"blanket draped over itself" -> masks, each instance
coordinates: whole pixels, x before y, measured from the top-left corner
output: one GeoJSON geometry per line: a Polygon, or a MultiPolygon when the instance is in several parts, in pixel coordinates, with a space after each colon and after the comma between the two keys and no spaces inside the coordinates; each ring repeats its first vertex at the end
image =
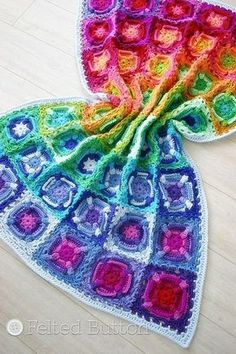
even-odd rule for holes
{"type": "Polygon", "coordinates": [[[77,53],[81,79],[92,99],[73,98],[46,100],[25,105],[1,115],[0,124],[0,237],[17,252],[32,269],[46,279],[86,303],[162,334],[184,347],[188,346],[193,336],[198,319],[207,258],[207,208],[202,183],[192,160],[183,149],[182,137],[199,143],[212,141],[232,133],[236,127],[236,16],[233,10],[219,5],[192,0],[82,0],[79,11],[77,53]]]}

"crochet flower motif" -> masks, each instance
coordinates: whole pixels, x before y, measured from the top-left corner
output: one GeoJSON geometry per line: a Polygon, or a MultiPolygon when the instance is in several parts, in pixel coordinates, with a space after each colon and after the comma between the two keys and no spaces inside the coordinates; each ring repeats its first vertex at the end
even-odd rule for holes
{"type": "Polygon", "coordinates": [[[40,205],[30,202],[27,202],[20,204],[10,212],[7,222],[8,226],[12,233],[21,239],[28,241],[32,241],[43,234],[49,222],[47,215],[40,205]]]}
{"type": "Polygon", "coordinates": [[[221,93],[222,94],[217,95],[213,100],[213,110],[218,119],[226,124],[230,124],[236,121],[236,99],[233,95],[221,93]]]}
{"type": "Polygon", "coordinates": [[[18,188],[18,182],[17,178],[11,169],[11,168],[3,164],[0,164],[0,205],[7,201],[9,199],[13,196],[14,196],[18,188]]]}
{"type": "Polygon", "coordinates": [[[99,236],[103,233],[106,228],[109,212],[110,214],[110,206],[98,198],[94,198],[90,196],[80,202],[74,212],[72,220],[77,226],[78,230],[86,235],[90,236],[95,236],[95,237],[99,236]]]}
{"type": "Polygon", "coordinates": [[[69,207],[72,203],[74,194],[76,193],[77,189],[76,185],[70,180],[63,176],[57,175],[50,177],[43,185],[41,189],[42,199],[51,207],[57,209],[65,209],[69,207]]]}
{"type": "Polygon", "coordinates": [[[73,108],[64,106],[58,106],[60,107],[49,108],[46,112],[46,125],[50,128],[56,128],[64,125],[70,122],[74,119],[74,112],[73,108]]]}
{"type": "Polygon", "coordinates": [[[199,31],[196,31],[194,35],[191,38],[189,42],[189,46],[191,53],[193,56],[197,56],[205,54],[208,52],[210,52],[215,46],[217,42],[216,38],[212,36],[210,36],[203,32],[199,33],[199,31]]]}
{"type": "Polygon", "coordinates": [[[47,153],[40,151],[37,147],[33,147],[31,148],[26,150],[21,157],[20,164],[21,167],[23,171],[26,175],[29,175],[35,177],[39,175],[42,171],[45,165],[48,163],[49,157],[47,153]]]}
{"type": "Polygon", "coordinates": [[[162,79],[165,75],[166,76],[171,69],[172,67],[172,61],[170,57],[165,55],[159,54],[157,54],[157,55],[151,58],[147,63],[147,72],[154,78],[158,80],[162,79]]]}
{"type": "Polygon", "coordinates": [[[137,70],[138,66],[140,61],[138,55],[132,52],[133,51],[124,50],[120,50],[118,53],[118,63],[120,71],[124,74],[132,73],[133,72],[137,70]]]}
{"type": "Polygon", "coordinates": [[[78,170],[82,173],[88,174],[92,174],[96,168],[98,162],[100,158],[100,155],[96,153],[89,153],[84,156],[78,164],[77,166],[78,170]]]}
{"type": "Polygon", "coordinates": [[[121,42],[125,44],[136,44],[136,45],[144,43],[147,37],[147,31],[149,27],[150,23],[146,19],[140,20],[142,19],[128,18],[130,17],[124,18],[121,17],[119,21],[118,33],[118,37],[121,42]]]}
{"type": "Polygon", "coordinates": [[[170,212],[174,212],[185,211],[191,209],[193,205],[193,189],[192,184],[189,180],[189,177],[186,175],[182,175],[178,173],[168,174],[160,176],[160,187],[163,194],[164,205],[170,212]]]}
{"type": "Polygon", "coordinates": [[[17,140],[25,138],[28,134],[32,131],[33,127],[32,121],[28,118],[23,116],[19,116],[11,120],[8,126],[9,132],[11,136],[12,137],[17,140]]]}
{"type": "Polygon", "coordinates": [[[222,77],[226,76],[228,78],[234,78],[236,74],[236,48],[233,46],[227,45],[221,48],[220,48],[214,60],[214,67],[217,73],[222,77]]]}
{"type": "Polygon", "coordinates": [[[178,158],[180,152],[180,148],[177,140],[173,135],[169,134],[165,135],[167,136],[162,136],[158,138],[158,143],[159,143],[161,159],[162,163],[166,163],[166,164],[170,163],[174,161],[178,158]]]}
{"type": "Polygon", "coordinates": [[[206,29],[207,29],[214,32],[217,31],[222,31],[229,30],[233,22],[233,14],[220,7],[215,7],[211,5],[205,4],[203,4],[200,13],[200,19],[206,29]]]}
{"type": "Polygon", "coordinates": [[[209,76],[204,73],[199,73],[196,77],[191,88],[189,90],[191,95],[194,96],[201,94],[204,94],[211,90],[211,89],[213,85],[212,80],[209,76]]]}
{"type": "Polygon", "coordinates": [[[187,261],[191,258],[192,238],[191,233],[192,229],[191,226],[185,226],[180,224],[172,225],[167,225],[165,224],[161,226],[161,234],[159,243],[162,248],[158,251],[158,255],[167,259],[174,260],[187,260],[187,261]]]}
{"type": "Polygon", "coordinates": [[[134,251],[141,250],[146,245],[149,234],[148,229],[148,223],[146,219],[139,215],[133,214],[126,214],[120,218],[117,222],[115,221],[111,231],[112,238],[114,243],[118,245],[122,248],[128,250],[134,251]]]}
{"type": "Polygon", "coordinates": [[[180,0],[168,0],[164,2],[163,3],[161,10],[164,18],[165,17],[166,17],[171,20],[177,22],[189,19],[193,16],[194,10],[194,1],[180,0]]]}
{"type": "Polygon", "coordinates": [[[130,178],[128,183],[129,191],[129,203],[136,206],[143,206],[148,205],[153,201],[154,197],[153,177],[148,173],[139,171],[133,173],[130,178]]]}
{"type": "Polygon", "coordinates": [[[148,281],[143,298],[143,307],[150,313],[155,316],[169,320],[177,320],[181,318],[185,313],[187,309],[188,301],[188,285],[186,281],[177,276],[173,274],[163,273],[154,273],[148,281]]]}
{"type": "Polygon", "coordinates": [[[91,285],[95,292],[99,295],[105,297],[114,297],[123,296],[127,294],[131,286],[132,278],[132,273],[126,263],[124,263],[115,259],[104,259],[106,260],[99,261],[93,273],[91,281],[91,285]]]}
{"type": "Polygon", "coordinates": [[[109,65],[109,63],[111,60],[111,55],[108,49],[107,49],[94,53],[90,53],[88,60],[88,62],[89,68],[92,73],[100,75],[104,74],[107,70],[109,65]]]}
{"type": "Polygon", "coordinates": [[[74,239],[65,235],[58,239],[57,239],[51,247],[46,257],[49,260],[57,267],[62,271],[68,274],[73,274],[81,262],[84,256],[84,251],[86,251],[86,247],[82,246],[74,239]]]}
{"type": "Polygon", "coordinates": [[[152,0],[124,0],[123,3],[124,8],[133,14],[137,13],[142,14],[146,14],[150,12],[153,9],[154,5],[154,1],[152,0]]]}
{"type": "Polygon", "coordinates": [[[156,45],[161,49],[167,50],[171,50],[179,44],[183,38],[181,30],[177,27],[163,24],[161,24],[157,22],[153,36],[153,39],[156,45]]]}
{"type": "Polygon", "coordinates": [[[93,45],[101,45],[108,37],[111,33],[113,29],[114,26],[111,18],[106,18],[108,19],[100,20],[92,20],[94,21],[89,20],[86,25],[85,29],[86,33],[86,37],[89,43],[93,45]]]}
{"type": "Polygon", "coordinates": [[[115,5],[116,0],[88,0],[88,6],[90,10],[95,12],[99,14],[99,13],[103,13],[107,11],[110,11],[115,5]]]}
{"type": "Polygon", "coordinates": [[[64,133],[62,133],[56,136],[52,143],[53,147],[58,155],[67,155],[73,152],[77,147],[82,140],[83,140],[84,136],[81,132],[73,129],[70,130],[64,133]]]}
{"type": "Polygon", "coordinates": [[[121,180],[121,169],[117,167],[110,167],[106,172],[104,182],[105,190],[110,196],[114,195],[119,191],[121,180]]]}

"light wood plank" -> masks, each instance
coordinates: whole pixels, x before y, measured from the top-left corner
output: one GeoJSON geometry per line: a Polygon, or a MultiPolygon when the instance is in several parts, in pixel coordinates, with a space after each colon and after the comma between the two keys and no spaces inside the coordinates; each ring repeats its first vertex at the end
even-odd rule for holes
{"type": "Polygon", "coordinates": [[[79,1],[83,1],[81,0],[50,0],[46,0],[49,2],[54,4],[58,6],[74,13],[77,13],[77,9],[78,7],[79,1]]]}
{"type": "Polygon", "coordinates": [[[16,22],[15,27],[40,39],[51,45],[56,47],[61,50],[64,51],[74,57],[75,33],[76,19],[74,14],[65,10],[46,1],[42,0],[36,0],[32,6],[24,14],[20,19],[16,22]]]}
{"type": "Polygon", "coordinates": [[[236,213],[236,201],[216,189],[208,184],[204,184],[206,194],[208,203],[209,221],[209,248],[214,251],[221,255],[231,262],[236,263],[236,246],[235,237],[236,221],[235,217],[236,213]]]}
{"type": "MultiPolygon", "coordinates": [[[[220,3],[225,3],[225,4],[233,7],[234,9],[235,7],[235,0],[225,0],[220,3]]],[[[79,1],[81,0],[77,0],[79,1]]]]}
{"type": "Polygon", "coordinates": [[[236,309],[235,295],[236,293],[236,266],[222,257],[218,255],[214,252],[210,251],[208,255],[208,268],[203,297],[202,309],[201,310],[204,315],[226,330],[229,333],[236,336],[236,325],[235,327],[236,309]]]}
{"type": "Polygon", "coordinates": [[[40,88],[16,75],[1,67],[0,68],[0,98],[1,96],[0,103],[0,111],[2,112],[13,108],[28,102],[33,101],[39,99],[52,97],[52,95],[45,90],[40,89],[40,88]]]}
{"type": "Polygon", "coordinates": [[[37,353],[29,347],[20,340],[20,338],[9,335],[6,330],[6,326],[0,325],[0,353],[3,354],[16,354],[14,353],[21,354],[30,354],[37,353]]]}
{"type": "Polygon", "coordinates": [[[235,133],[231,135],[230,135],[229,139],[234,142],[236,143],[236,133],[235,133]]]}
{"type": "Polygon", "coordinates": [[[24,33],[19,30],[8,25],[0,22],[0,31],[1,35],[0,48],[0,65],[27,80],[35,84],[39,87],[48,91],[57,96],[86,96],[86,93],[83,89],[80,81],[78,77],[78,73],[76,63],[74,58],[29,35],[24,33]]]}
{"type": "MultiPolygon", "coordinates": [[[[151,354],[159,353],[164,354],[182,354],[186,353],[193,354],[233,354],[236,343],[235,337],[229,334],[207,318],[200,314],[197,330],[190,347],[186,349],[181,348],[166,338],[155,333],[149,331],[146,333],[142,332],[138,335],[138,327],[136,330],[136,336],[129,333],[130,324],[126,321],[117,319],[110,315],[97,310],[92,310],[94,315],[95,315],[106,323],[112,324],[123,331],[125,337],[128,337],[130,341],[146,353],[151,354]]],[[[135,332],[134,328],[131,329],[135,332]]]]}
{"type": "Polygon", "coordinates": [[[235,162],[234,154],[235,148],[235,143],[230,140],[226,138],[226,139],[208,143],[192,143],[184,141],[184,145],[186,148],[186,150],[191,156],[198,167],[203,180],[204,181],[222,191],[228,195],[236,199],[236,185],[235,162]]]}
{"type": "Polygon", "coordinates": [[[33,3],[33,0],[6,0],[0,0],[0,20],[2,20],[10,24],[12,24],[19,18],[21,14],[23,14],[26,9],[33,3]]]}

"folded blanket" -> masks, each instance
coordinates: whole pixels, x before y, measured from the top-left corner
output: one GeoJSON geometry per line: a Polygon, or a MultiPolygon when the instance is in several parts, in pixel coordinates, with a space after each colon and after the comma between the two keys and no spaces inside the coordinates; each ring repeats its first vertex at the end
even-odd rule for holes
{"type": "Polygon", "coordinates": [[[193,336],[198,319],[207,259],[207,209],[202,182],[192,160],[183,149],[182,137],[197,142],[212,141],[231,134],[236,129],[236,16],[233,10],[219,5],[193,0],[82,0],[79,11],[77,52],[81,79],[93,99],[58,99],[35,102],[3,114],[0,120],[0,237],[8,243],[34,271],[49,281],[88,304],[165,335],[184,347],[188,346],[193,336]]]}

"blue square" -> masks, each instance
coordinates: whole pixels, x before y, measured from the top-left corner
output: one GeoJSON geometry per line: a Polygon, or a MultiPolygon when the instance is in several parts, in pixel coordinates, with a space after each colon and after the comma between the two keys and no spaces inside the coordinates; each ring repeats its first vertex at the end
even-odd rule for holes
{"type": "Polygon", "coordinates": [[[137,293],[138,293],[142,275],[145,269],[146,265],[134,261],[123,256],[121,257],[112,253],[104,251],[97,256],[94,260],[82,284],[83,290],[95,300],[99,300],[101,303],[105,303],[120,309],[130,310],[131,307],[136,298],[137,293]]]}
{"type": "Polygon", "coordinates": [[[56,227],[51,233],[47,241],[40,245],[39,249],[34,253],[33,258],[38,264],[62,281],[76,287],[80,284],[85,275],[88,271],[88,267],[93,258],[96,256],[100,248],[95,246],[91,247],[82,239],[80,234],[71,223],[67,221],[64,221],[56,227]]]}
{"type": "Polygon", "coordinates": [[[197,259],[198,259],[201,236],[200,229],[200,220],[191,218],[177,217],[173,217],[159,218],[154,235],[153,255],[152,256],[151,263],[158,265],[165,265],[174,266],[178,265],[186,269],[191,269],[196,266],[197,259]]]}
{"type": "Polygon", "coordinates": [[[97,196],[94,195],[89,192],[85,192],[80,199],[71,212],[69,218],[73,223],[77,229],[84,237],[90,241],[103,244],[104,241],[107,235],[107,230],[114,212],[115,206],[111,204],[97,196]]]}
{"type": "Polygon", "coordinates": [[[196,178],[194,172],[192,168],[187,167],[185,168],[172,170],[172,169],[165,170],[161,170],[159,178],[160,198],[160,210],[161,214],[169,215],[182,216],[184,215],[193,216],[193,217],[199,214],[199,201],[197,183],[196,178]]]}
{"type": "Polygon", "coordinates": [[[15,170],[12,164],[7,157],[1,157],[0,160],[0,211],[1,211],[8,205],[20,196],[24,189],[24,188],[21,182],[20,182],[15,170]]]}

